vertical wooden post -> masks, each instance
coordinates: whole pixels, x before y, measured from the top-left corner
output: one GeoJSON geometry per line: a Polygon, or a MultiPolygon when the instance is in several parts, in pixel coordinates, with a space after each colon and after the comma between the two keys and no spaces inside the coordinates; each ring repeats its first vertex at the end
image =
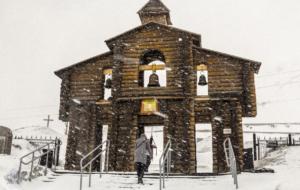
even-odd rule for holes
{"type": "Polygon", "coordinates": [[[258,141],[257,145],[258,153],[258,160],[262,159],[261,158],[260,147],[260,139],[258,137],[257,143],[258,141]]]}
{"type": "Polygon", "coordinates": [[[290,133],[288,136],[289,141],[288,139],[288,146],[292,146],[292,135],[290,133]]]}

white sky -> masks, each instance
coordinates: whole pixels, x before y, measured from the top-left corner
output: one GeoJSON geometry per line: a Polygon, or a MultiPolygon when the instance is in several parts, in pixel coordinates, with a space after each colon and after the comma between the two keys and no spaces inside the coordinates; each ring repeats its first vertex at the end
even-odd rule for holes
{"type": "MultiPolygon", "coordinates": [[[[1,89],[0,102],[0,124],[13,128],[31,125],[43,125],[47,124],[42,120],[49,113],[57,121],[60,85],[60,79],[53,74],[54,71],[108,50],[103,41],[141,24],[136,13],[148,0],[15,0],[0,0],[0,85],[1,89]]],[[[259,88],[257,94],[259,103],[267,101],[274,101],[258,108],[258,116],[254,121],[300,121],[300,36],[300,0],[187,0],[181,1],[165,0],[163,1],[171,10],[171,16],[174,26],[202,34],[203,47],[244,57],[263,62],[257,83],[257,87],[272,86],[267,88],[259,88]]],[[[54,125],[58,126],[62,124],[56,121],[54,125]]]]}

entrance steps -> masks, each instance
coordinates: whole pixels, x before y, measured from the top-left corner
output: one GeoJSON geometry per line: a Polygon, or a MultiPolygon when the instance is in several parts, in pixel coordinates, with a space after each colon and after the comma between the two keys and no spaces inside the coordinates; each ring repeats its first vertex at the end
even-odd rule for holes
{"type": "Polygon", "coordinates": [[[52,173],[52,174],[47,176],[43,176],[42,182],[47,183],[55,182],[56,179],[62,175],[58,174],[52,173]]]}
{"type": "MultiPolygon", "coordinates": [[[[228,175],[226,174],[205,173],[199,173],[190,175],[186,175],[177,173],[170,173],[169,176],[171,178],[183,178],[196,179],[213,178],[217,176],[224,175],[228,175]]],[[[102,172],[103,175],[108,174],[106,175],[117,176],[125,176],[123,177],[130,176],[135,176],[137,175],[136,172],[102,172]]],[[[76,174],[80,175],[80,171],[61,170],[57,170],[55,171],[51,171],[57,174],[76,174]]],[[[159,178],[160,174],[158,173],[154,173],[148,172],[150,173],[145,173],[145,178],[159,178]]],[[[92,172],[92,174],[99,174],[99,172],[92,172]]],[[[87,174],[89,173],[85,173],[83,174],[87,174]]]]}

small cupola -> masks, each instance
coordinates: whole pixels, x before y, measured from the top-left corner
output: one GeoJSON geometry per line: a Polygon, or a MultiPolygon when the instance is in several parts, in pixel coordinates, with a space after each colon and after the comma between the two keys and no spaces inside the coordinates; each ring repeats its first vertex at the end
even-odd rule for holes
{"type": "Polygon", "coordinates": [[[149,0],[149,1],[138,13],[140,17],[141,21],[143,25],[148,23],[153,22],[165,25],[172,25],[170,17],[170,12],[168,8],[160,1],[162,0],[149,0]]]}

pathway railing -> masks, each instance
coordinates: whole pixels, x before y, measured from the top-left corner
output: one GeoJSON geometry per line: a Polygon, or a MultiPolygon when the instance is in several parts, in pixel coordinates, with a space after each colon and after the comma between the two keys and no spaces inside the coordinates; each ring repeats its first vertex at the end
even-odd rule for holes
{"type": "Polygon", "coordinates": [[[159,161],[159,168],[160,174],[159,179],[160,177],[159,189],[165,188],[165,177],[167,171],[167,177],[168,179],[171,168],[171,157],[172,147],[171,138],[169,138],[169,139],[160,158],[159,161]]]}
{"type": "Polygon", "coordinates": [[[230,169],[230,171],[232,175],[234,182],[235,187],[236,185],[236,189],[238,189],[238,184],[237,171],[236,160],[234,152],[230,138],[226,138],[223,144],[225,153],[226,161],[227,165],[230,169]]]}
{"type": "Polygon", "coordinates": [[[45,155],[46,155],[46,163],[44,171],[44,175],[47,175],[48,167],[49,154],[50,152],[54,152],[53,158],[54,162],[54,170],[56,170],[56,165],[57,165],[56,161],[57,161],[56,157],[58,150],[59,143],[58,139],[55,139],[55,140],[44,145],[39,147],[31,152],[21,157],[20,160],[19,168],[18,173],[18,177],[17,182],[19,183],[21,182],[21,178],[22,166],[31,164],[30,169],[29,176],[28,180],[31,181],[33,176],[32,175],[34,167],[34,161],[39,160],[45,155]],[[47,147],[47,151],[42,153],[40,152],[44,149],[46,149],[47,147]],[[30,160],[26,161],[25,160],[26,158],[30,160]]]}
{"type": "Polygon", "coordinates": [[[82,190],[83,178],[84,171],[88,166],[89,168],[89,172],[88,170],[89,178],[89,187],[91,187],[91,186],[92,166],[94,162],[95,161],[100,158],[100,161],[99,166],[100,166],[99,170],[100,179],[102,176],[102,156],[105,151],[105,160],[106,158],[105,165],[105,172],[108,172],[109,153],[110,142],[111,141],[107,140],[105,141],[94,149],[81,159],[80,164],[80,190],[82,190]],[[89,161],[87,163],[83,163],[87,160],[89,161]]]}

